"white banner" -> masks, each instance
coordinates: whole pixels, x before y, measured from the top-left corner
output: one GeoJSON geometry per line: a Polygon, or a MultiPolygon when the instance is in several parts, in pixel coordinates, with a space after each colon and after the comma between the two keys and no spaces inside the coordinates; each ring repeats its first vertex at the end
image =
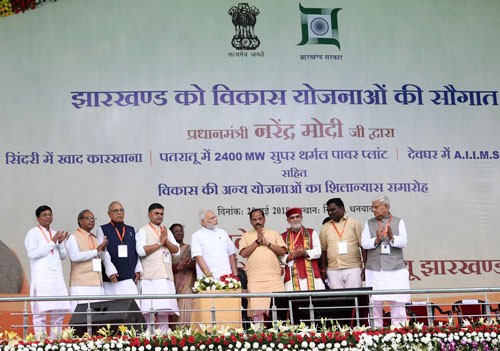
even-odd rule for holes
{"type": "Polygon", "coordinates": [[[236,238],[250,228],[248,213],[252,208],[265,208],[268,227],[283,232],[287,226],[284,211],[293,205],[304,208],[304,224],[319,231],[326,214],[325,202],[332,197],[342,197],[349,215],[363,222],[371,217],[371,200],[382,193],[390,197],[392,213],[406,220],[410,240],[404,253],[411,272],[411,288],[496,286],[500,272],[499,243],[495,222],[499,201],[499,65],[500,3],[496,1],[377,1],[322,1],[258,0],[247,3],[228,1],[195,1],[65,0],[0,20],[0,72],[1,150],[0,171],[3,203],[0,220],[5,232],[1,239],[16,251],[27,271],[27,260],[23,242],[26,232],[36,224],[34,210],[43,203],[53,208],[55,229],[76,230],[78,211],[88,208],[98,217],[97,225],[107,223],[107,205],[118,199],[126,209],[126,222],[137,229],[147,221],[147,207],[154,201],[166,206],[166,224],[183,223],[188,237],[199,228],[198,211],[210,207],[219,217],[220,226],[236,238]]]}

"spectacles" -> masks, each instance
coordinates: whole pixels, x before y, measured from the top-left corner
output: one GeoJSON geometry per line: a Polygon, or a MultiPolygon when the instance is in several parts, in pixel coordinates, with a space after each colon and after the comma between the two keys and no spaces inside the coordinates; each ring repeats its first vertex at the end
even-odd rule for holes
{"type": "Polygon", "coordinates": [[[119,213],[124,213],[125,211],[125,209],[121,208],[119,209],[108,210],[110,211],[108,212],[119,213]]]}
{"type": "Polygon", "coordinates": [[[83,219],[91,221],[96,221],[97,219],[96,217],[86,216],[81,218],[83,218],[83,219]]]}

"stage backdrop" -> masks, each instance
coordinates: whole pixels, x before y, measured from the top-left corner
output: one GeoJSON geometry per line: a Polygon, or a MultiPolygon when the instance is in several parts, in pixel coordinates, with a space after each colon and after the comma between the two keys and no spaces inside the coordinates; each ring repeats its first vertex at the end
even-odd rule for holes
{"type": "Polygon", "coordinates": [[[412,288],[497,286],[500,272],[498,220],[500,166],[499,113],[500,2],[495,0],[347,1],[291,0],[214,1],[67,0],[47,3],[33,11],[0,19],[0,137],[1,211],[2,240],[17,253],[25,269],[29,273],[23,237],[36,223],[34,210],[45,203],[54,209],[54,228],[76,231],[78,211],[89,207],[98,218],[97,224],[107,223],[107,205],[113,200],[120,200],[126,209],[126,222],[138,228],[147,222],[147,206],[154,201],[166,206],[166,225],[176,222],[186,225],[187,241],[199,225],[196,217],[201,208],[212,208],[219,217],[220,226],[236,238],[249,228],[248,212],[255,207],[266,209],[268,227],[282,232],[287,226],[284,213],[289,206],[303,207],[305,225],[320,230],[322,221],[327,215],[324,204],[329,198],[342,197],[349,215],[363,222],[370,217],[371,200],[380,193],[390,196],[392,213],[405,219],[409,237],[405,258],[409,264],[412,288]]]}

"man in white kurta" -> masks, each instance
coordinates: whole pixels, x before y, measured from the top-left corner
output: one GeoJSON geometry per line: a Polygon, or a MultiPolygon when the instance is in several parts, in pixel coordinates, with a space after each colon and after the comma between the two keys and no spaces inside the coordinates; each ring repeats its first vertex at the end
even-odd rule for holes
{"type": "MultiPolygon", "coordinates": [[[[143,271],[141,283],[140,293],[153,295],[160,294],[176,294],[172,265],[172,255],[176,256],[180,254],[180,248],[173,235],[167,228],[161,225],[164,215],[164,207],[160,204],[154,203],[149,206],[148,215],[150,222],[146,225],[139,229],[136,235],[136,250],[141,260],[143,271]]],[[[174,314],[179,315],[177,301],[174,297],[169,299],[145,299],[141,300],[141,309],[150,327],[154,326],[163,332],[167,332],[170,328],[168,323],[169,315],[174,314]],[[156,317],[156,324],[152,323],[153,317],[156,317]]]]}
{"type": "MultiPolygon", "coordinates": [[[[52,222],[52,211],[50,207],[44,205],[37,208],[35,212],[37,220],[39,224],[35,227],[28,231],[25,240],[25,246],[30,263],[31,276],[30,291],[30,296],[68,296],[66,285],[64,279],[61,261],[65,259],[67,253],[63,243],[68,235],[67,231],[55,231],[49,228],[52,222]]],[[[54,338],[59,334],[65,314],[70,312],[71,307],[69,301],[33,301],[31,304],[33,316],[34,331],[36,335],[43,334],[47,334],[47,325],[49,328],[49,335],[54,338]],[[49,322],[47,315],[51,317],[49,322]]]]}
{"type": "MultiPolygon", "coordinates": [[[[372,206],[374,217],[366,222],[362,234],[362,247],[367,250],[367,259],[365,264],[366,286],[373,287],[373,290],[390,290],[409,289],[409,273],[406,267],[403,255],[403,250],[407,243],[407,233],[404,221],[400,218],[393,216],[390,212],[390,202],[386,196],[380,196],[373,199],[372,206]]],[[[383,309],[384,301],[389,301],[391,314],[391,325],[398,326],[406,321],[406,310],[404,305],[410,301],[410,294],[390,294],[386,295],[374,295],[370,297],[373,307],[374,327],[383,327],[383,309]]]]}
{"type": "MultiPolygon", "coordinates": [[[[95,218],[93,214],[90,210],[82,210],[78,216],[78,220],[79,228],[67,239],[66,246],[71,261],[70,282],[70,292],[71,296],[86,295],[104,295],[101,264],[104,259],[106,253],[105,249],[108,242],[106,238],[100,245],[98,242],[96,236],[90,232],[94,228],[95,222],[95,218]]],[[[84,301],[71,300],[72,308],[74,310],[77,304],[84,301]]]]}
{"type": "Polygon", "coordinates": [[[213,276],[214,279],[220,279],[221,276],[232,274],[236,276],[238,275],[236,259],[236,247],[229,237],[226,231],[217,227],[218,223],[217,215],[211,210],[204,210],[200,212],[199,218],[202,228],[195,232],[191,238],[191,256],[196,262],[196,270],[198,279],[208,276],[213,276]]]}

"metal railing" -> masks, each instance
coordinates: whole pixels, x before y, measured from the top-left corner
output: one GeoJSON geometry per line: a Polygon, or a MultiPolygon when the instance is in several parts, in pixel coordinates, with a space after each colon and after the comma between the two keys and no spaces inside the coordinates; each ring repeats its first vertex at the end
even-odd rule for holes
{"type": "MultiPolygon", "coordinates": [[[[3,303],[22,302],[24,307],[20,311],[9,312],[11,316],[22,318],[22,323],[9,325],[11,330],[22,330],[22,335],[27,336],[34,325],[28,321],[33,314],[29,309],[30,301],[75,301],[79,303],[75,311],[71,313],[73,323],[64,324],[63,327],[71,326],[83,329],[90,335],[96,334],[97,330],[108,324],[115,329],[120,325],[152,331],[156,311],[152,309],[145,313],[145,318],[135,318],[144,313],[136,306],[130,310],[130,302],[126,309],[111,310],[105,306],[112,301],[131,301],[165,299],[204,299],[205,306],[179,311],[194,314],[205,313],[205,320],[190,321],[192,327],[211,328],[218,326],[237,325],[247,329],[250,325],[253,310],[243,307],[249,298],[271,297],[269,320],[263,322],[270,326],[279,321],[288,321],[293,324],[305,323],[316,329],[327,323],[335,323],[352,326],[373,325],[373,307],[368,296],[400,294],[411,294],[412,300],[420,302],[407,306],[407,317],[410,322],[432,325],[445,321],[456,323],[475,323],[481,318],[488,321],[499,316],[500,288],[455,288],[451,289],[385,290],[373,291],[364,289],[269,293],[232,293],[231,291],[191,294],[149,295],[116,295],[103,297],[94,295],[62,297],[0,297],[0,311],[3,303]],[[227,307],[225,303],[231,299],[238,299],[237,307],[227,307]],[[415,315],[418,306],[425,311],[424,315],[415,315]],[[233,312],[230,316],[221,317],[222,312],[233,312]],[[215,302],[224,298],[222,307],[215,302]],[[118,322],[113,314],[120,317],[118,322]],[[439,303],[444,299],[448,301],[439,303]]],[[[390,316],[384,314],[384,320],[390,320],[390,316]]],[[[176,322],[170,322],[171,327],[175,328],[176,322]]],[[[392,306],[386,305],[386,309],[392,306]]]]}

